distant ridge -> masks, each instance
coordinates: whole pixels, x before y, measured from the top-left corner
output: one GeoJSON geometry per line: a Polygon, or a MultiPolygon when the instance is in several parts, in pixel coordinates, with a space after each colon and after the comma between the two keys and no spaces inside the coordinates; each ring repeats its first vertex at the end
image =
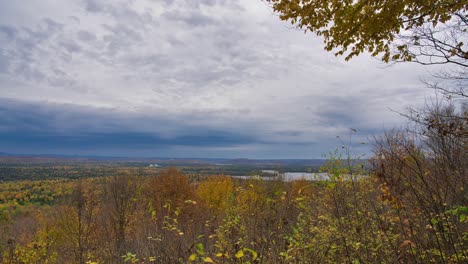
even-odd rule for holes
{"type": "Polygon", "coordinates": [[[260,159],[238,158],[228,159],[230,158],[193,158],[151,157],[129,157],[107,156],[95,156],[49,154],[16,154],[0,152],[0,163],[41,163],[86,162],[96,163],[103,162],[150,163],[182,164],[219,165],[219,164],[226,165],[298,165],[320,165],[325,163],[326,159],[260,159]]]}

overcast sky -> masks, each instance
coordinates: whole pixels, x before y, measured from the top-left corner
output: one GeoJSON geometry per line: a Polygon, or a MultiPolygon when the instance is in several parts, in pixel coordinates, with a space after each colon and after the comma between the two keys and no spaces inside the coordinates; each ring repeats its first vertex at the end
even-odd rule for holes
{"type": "MultiPolygon", "coordinates": [[[[408,63],[389,66],[365,55],[348,62],[324,51],[322,39],[295,29],[278,18],[262,0],[34,0],[22,1],[0,0],[0,152],[17,153],[171,157],[318,158],[342,144],[335,136],[347,137],[351,127],[360,132],[353,139],[356,144],[405,121],[390,109],[401,111],[406,107],[421,104],[431,93],[419,80],[429,73],[427,68],[408,63]]],[[[368,147],[357,147],[359,151],[368,152],[368,147]]]]}

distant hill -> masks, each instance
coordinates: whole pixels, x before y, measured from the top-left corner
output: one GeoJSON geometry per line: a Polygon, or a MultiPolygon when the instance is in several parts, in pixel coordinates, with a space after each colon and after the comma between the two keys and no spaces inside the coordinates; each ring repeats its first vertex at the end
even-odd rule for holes
{"type": "Polygon", "coordinates": [[[148,157],[134,158],[136,157],[117,157],[95,156],[58,155],[42,155],[20,154],[11,154],[3,152],[0,152],[0,164],[18,163],[21,164],[49,164],[53,163],[57,164],[76,163],[158,163],[180,165],[178,164],[197,165],[266,165],[277,166],[300,165],[312,166],[316,165],[320,166],[327,161],[323,159],[252,159],[240,158],[230,159],[208,158],[182,158],[156,157],[152,158],[148,157]]]}

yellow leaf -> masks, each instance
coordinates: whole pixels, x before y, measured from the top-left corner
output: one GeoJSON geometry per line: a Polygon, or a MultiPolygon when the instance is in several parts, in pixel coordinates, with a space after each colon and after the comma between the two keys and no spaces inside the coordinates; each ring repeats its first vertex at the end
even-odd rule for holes
{"type": "Polygon", "coordinates": [[[214,263],[214,262],[210,257],[206,257],[204,260],[204,262],[210,263],[214,263]]]}
{"type": "Polygon", "coordinates": [[[245,255],[244,254],[243,250],[241,250],[235,254],[235,257],[237,258],[241,258],[245,255]]]}
{"type": "Polygon", "coordinates": [[[195,261],[196,257],[197,259],[197,254],[193,253],[195,254],[190,255],[189,259],[187,260],[191,261],[195,261]]]}
{"type": "Polygon", "coordinates": [[[258,256],[257,252],[253,250],[248,248],[244,248],[244,250],[250,252],[252,255],[253,260],[256,260],[258,256]]]}

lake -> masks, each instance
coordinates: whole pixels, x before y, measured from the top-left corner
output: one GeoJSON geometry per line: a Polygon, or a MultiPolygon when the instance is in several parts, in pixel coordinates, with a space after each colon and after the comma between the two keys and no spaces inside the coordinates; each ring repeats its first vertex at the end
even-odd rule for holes
{"type": "MultiPolygon", "coordinates": [[[[271,177],[260,177],[261,179],[268,180],[272,180],[280,178],[284,181],[293,181],[303,179],[313,181],[319,181],[326,180],[330,179],[328,173],[319,173],[297,172],[286,172],[281,174],[277,171],[273,170],[262,170],[263,173],[275,174],[277,177],[273,176],[271,177]]],[[[231,176],[235,178],[248,179],[259,178],[256,176],[231,176]]]]}

